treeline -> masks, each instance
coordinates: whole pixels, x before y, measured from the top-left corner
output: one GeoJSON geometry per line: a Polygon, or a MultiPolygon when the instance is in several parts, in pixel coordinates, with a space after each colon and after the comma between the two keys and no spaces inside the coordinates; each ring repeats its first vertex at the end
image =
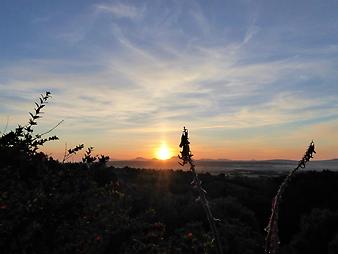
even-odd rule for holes
{"type": "MultiPolygon", "coordinates": [[[[214,253],[213,243],[205,215],[200,205],[196,200],[196,195],[190,185],[191,173],[182,171],[162,171],[125,168],[107,168],[99,163],[68,163],[64,164],[41,155],[29,161],[20,162],[14,157],[12,163],[1,164],[0,237],[0,248],[3,253],[214,253]]],[[[279,217],[281,244],[281,253],[337,253],[338,241],[338,176],[336,172],[325,171],[300,173],[292,181],[283,199],[279,217]]],[[[222,174],[215,176],[206,173],[199,176],[207,190],[211,207],[215,216],[221,220],[217,226],[220,232],[224,253],[263,253],[265,227],[270,214],[271,201],[283,177],[233,177],[222,174]]]]}

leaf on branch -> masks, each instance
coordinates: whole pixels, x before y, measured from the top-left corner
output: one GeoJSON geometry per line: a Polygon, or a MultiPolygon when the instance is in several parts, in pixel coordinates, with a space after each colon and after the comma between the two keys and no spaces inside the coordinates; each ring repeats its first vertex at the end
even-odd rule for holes
{"type": "Polygon", "coordinates": [[[48,138],[48,141],[57,140],[58,140],[60,139],[56,136],[52,136],[48,138]]]}
{"type": "Polygon", "coordinates": [[[31,119],[29,121],[30,126],[31,125],[37,125],[37,123],[31,119]]]}

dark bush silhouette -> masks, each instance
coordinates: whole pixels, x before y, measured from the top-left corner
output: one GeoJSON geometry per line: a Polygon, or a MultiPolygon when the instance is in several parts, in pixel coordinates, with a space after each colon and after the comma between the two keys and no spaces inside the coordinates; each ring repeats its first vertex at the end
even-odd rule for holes
{"type": "Polygon", "coordinates": [[[335,236],[338,235],[338,212],[333,212],[327,209],[321,210],[317,208],[312,210],[311,213],[303,217],[301,221],[300,232],[296,234],[291,243],[291,247],[294,253],[328,253],[330,247],[331,253],[335,247],[333,243],[335,240],[335,236]]]}

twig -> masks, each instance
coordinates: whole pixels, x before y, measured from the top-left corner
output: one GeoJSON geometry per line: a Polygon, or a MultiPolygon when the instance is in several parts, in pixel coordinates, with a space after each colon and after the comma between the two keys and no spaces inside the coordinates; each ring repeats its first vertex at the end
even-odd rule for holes
{"type": "Polygon", "coordinates": [[[7,130],[9,122],[9,116],[7,116],[6,120],[6,124],[4,130],[3,129],[3,134],[5,134],[7,130]]]}
{"type": "Polygon", "coordinates": [[[65,146],[64,155],[62,163],[65,163],[67,154],[67,143],[66,141],[65,146]]]}
{"type": "Polygon", "coordinates": [[[41,134],[39,134],[40,137],[47,134],[51,132],[55,129],[62,123],[65,121],[63,120],[62,120],[52,128],[49,130],[41,134]]]}

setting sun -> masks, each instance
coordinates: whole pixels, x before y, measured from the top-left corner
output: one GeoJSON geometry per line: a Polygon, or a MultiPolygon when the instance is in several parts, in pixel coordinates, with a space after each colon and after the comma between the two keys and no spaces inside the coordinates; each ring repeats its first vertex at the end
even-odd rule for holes
{"type": "Polygon", "coordinates": [[[161,160],[165,160],[170,158],[170,151],[166,144],[164,143],[162,143],[161,147],[159,147],[156,153],[156,158],[161,160]]]}

